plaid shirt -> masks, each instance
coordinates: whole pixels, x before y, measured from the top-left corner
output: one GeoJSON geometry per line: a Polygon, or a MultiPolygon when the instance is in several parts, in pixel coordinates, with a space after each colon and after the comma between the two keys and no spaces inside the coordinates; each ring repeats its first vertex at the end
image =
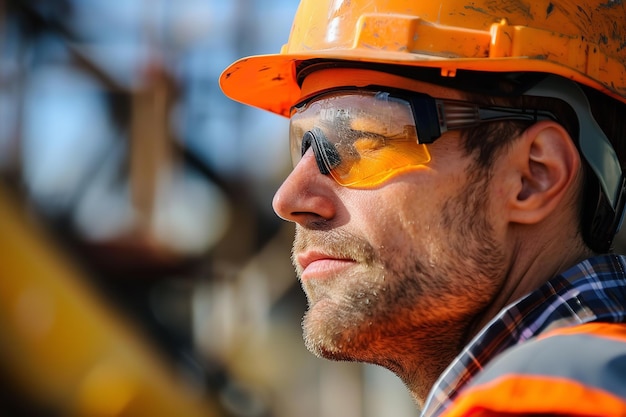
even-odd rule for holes
{"type": "Polygon", "coordinates": [[[626,256],[610,255],[602,255],[583,261],[562,274],[552,279],[533,292],[501,311],[463,350],[440,377],[431,391],[422,413],[422,417],[433,417],[442,413],[452,402],[462,388],[494,357],[505,350],[538,335],[544,331],[555,328],[591,322],[626,322],[626,256]]]}

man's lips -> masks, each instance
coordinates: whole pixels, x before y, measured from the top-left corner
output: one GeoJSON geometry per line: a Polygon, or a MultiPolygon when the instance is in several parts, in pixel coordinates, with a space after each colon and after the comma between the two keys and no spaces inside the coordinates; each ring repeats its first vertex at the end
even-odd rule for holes
{"type": "Polygon", "coordinates": [[[296,255],[296,261],[302,270],[301,279],[303,280],[315,278],[323,278],[336,275],[342,270],[354,264],[356,261],[352,259],[331,255],[320,252],[308,252],[296,255]]]}

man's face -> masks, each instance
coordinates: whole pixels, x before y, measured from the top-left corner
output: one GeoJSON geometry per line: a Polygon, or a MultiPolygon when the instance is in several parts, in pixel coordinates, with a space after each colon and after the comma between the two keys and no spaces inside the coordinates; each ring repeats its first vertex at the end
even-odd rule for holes
{"type": "MultiPolygon", "coordinates": [[[[460,345],[467,329],[498,291],[505,269],[505,260],[499,244],[501,225],[494,217],[497,205],[493,203],[494,189],[487,174],[472,168],[472,158],[463,152],[461,139],[458,132],[450,132],[428,147],[432,158],[428,163],[400,172],[375,187],[366,189],[340,186],[331,176],[320,174],[312,151],[306,153],[275,195],[274,208],[279,216],[296,223],[296,232],[293,250],[293,262],[309,304],[303,323],[304,336],[308,349],[322,357],[372,362],[384,365],[407,352],[418,353],[420,346],[446,344],[460,345]]],[[[427,89],[422,91],[438,97],[445,95],[455,98],[452,92],[427,89]]]]}

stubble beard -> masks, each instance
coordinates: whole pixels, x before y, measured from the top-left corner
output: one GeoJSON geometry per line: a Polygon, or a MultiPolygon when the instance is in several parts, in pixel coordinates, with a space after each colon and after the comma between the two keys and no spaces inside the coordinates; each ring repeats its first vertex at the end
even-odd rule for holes
{"type": "Polygon", "coordinates": [[[309,308],[303,319],[303,334],[306,346],[315,355],[330,359],[376,363],[387,367],[403,355],[416,354],[422,348],[434,351],[447,344],[459,345],[464,331],[477,313],[486,305],[497,290],[495,280],[503,273],[504,265],[502,252],[494,241],[484,208],[487,198],[484,194],[485,178],[470,183],[463,194],[445,204],[442,213],[440,227],[448,229],[445,258],[436,264],[422,260],[424,254],[409,251],[405,254],[390,253],[385,248],[375,248],[364,239],[341,230],[314,230],[297,228],[294,243],[294,253],[310,244],[332,249],[333,254],[358,260],[358,264],[345,275],[331,278],[320,283],[308,282],[301,283],[309,301],[309,308]]]}

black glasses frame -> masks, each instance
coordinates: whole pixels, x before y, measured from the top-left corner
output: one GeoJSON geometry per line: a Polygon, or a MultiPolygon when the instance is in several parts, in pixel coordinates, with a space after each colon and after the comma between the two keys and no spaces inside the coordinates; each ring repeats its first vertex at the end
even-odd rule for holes
{"type": "Polygon", "coordinates": [[[546,110],[497,106],[489,106],[481,105],[467,101],[436,98],[424,93],[420,93],[407,90],[372,85],[365,87],[344,87],[340,89],[327,91],[312,96],[294,106],[291,110],[299,108],[320,97],[330,93],[339,93],[343,91],[352,93],[360,91],[375,92],[386,94],[390,97],[404,100],[410,104],[413,114],[419,144],[431,144],[444,133],[450,130],[457,130],[469,128],[484,123],[512,120],[535,122],[542,120],[551,120],[558,121],[557,117],[552,113],[546,110]]]}

